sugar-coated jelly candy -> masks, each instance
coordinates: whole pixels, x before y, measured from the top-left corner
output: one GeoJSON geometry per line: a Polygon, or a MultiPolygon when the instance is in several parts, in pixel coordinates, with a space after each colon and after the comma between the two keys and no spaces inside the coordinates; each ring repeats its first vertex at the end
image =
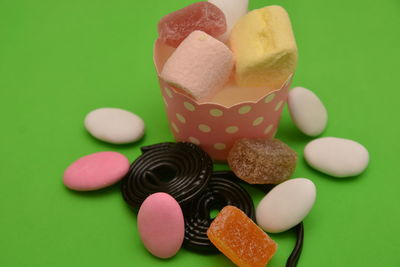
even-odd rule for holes
{"type": "Polygon", "coordinates": [[[158,26],[159,39],[168,45],[173,47],[177,47],[190,33],[196,30],[200,30],[216,38],[217,37],[225,33],[227,29],[226,19],[224,13],[216,6],[208,2],[198,2],[169,14],[165,16],[159,21],[158,26]]]}
{"type": "Polygon", "coordinates": [[[225,206],[220,212],[210,226],[207,232],[208,237],[213,244],[226,256],[234,263],[241,267],[264,267],[269,261],[277,250],[277,244],[262,230],[249,218],[239,209],[233,206],[225,206]]]}
{"type": "Polygon", "coordinates": [[[229,153],[227,160],[229,165],[232,170],[238,177],[251,184],[278,184],[290,178],[294,171],[296,166],[297,158],[297,153],[284,143],[277,139],[271,139],[273,140],[259,138],[255,139],[242,138],[236,141],[229,153]]]}

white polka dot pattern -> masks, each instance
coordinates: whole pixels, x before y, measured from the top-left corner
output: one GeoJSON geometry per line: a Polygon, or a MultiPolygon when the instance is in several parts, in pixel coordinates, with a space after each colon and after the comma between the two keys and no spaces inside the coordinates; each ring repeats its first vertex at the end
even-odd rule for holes
{"type": "Polygon", "coordinates": [[[184,116],[179,113],[177,113],[176,116],[179,121],[184,124],[185,122],[186,124],[186,120],[184,116]]]}
{"type": "Polygon", "coordinates": [[[211,128],[207,125],[203,124],[199,124],[198,129],[199,127],[199,130],[205,133],[207,133],[211,132],[211,128]]]}
{"type": "Polygon", "coordinates": [[[165,90],[168,97],[172,98],[173,96],[171,90],[167,87],[165,87],[165,90]]]}
{"type": "Polygon", "coordinates": [[[264,120],[264,118],[263,117],[259,117],[255,119],[252,124],[253,126],[257,126],[261,124],[264,120]]]}
{"type": "Polygon", "coordinates": [[[271,93],[273,94],[269,94],[266,98],[265,96],[264,101],[266,103],[270,103],[275,97],[275,93],[271,93]]]}
{"type": "Polygon", "coordinates": [[[208,103],[199,104],[195,102],[187,96],[175,91],[173,88],[162,86],[162,91],[165,104],[172,131],[177,141],[191,142],[200,146],[215,160],[225,160],[229,151],[235,140],[242,137],[257,138],[272,138],[276,132],[276,128],[279,122],[283,105],[285,104],[287,98],[288,86],[280,90],[274,92],[262,98],[256,104],[251,102],[239,104],[229,108],[214,104],[208,103]]]}
{"type": "Polygon", "coordinates": [[[269,134],[273,128],[273,126],[275,125],[271,124],[267,126],[264,131],[264,134],[269,134]]]}
{"type": "Polygon", "coordinates": [[[168,104],[167,100],[163,97],[163,100],[166,107],[168,108],[168,104]]]}
{"type": "Polygon", "coordinates": [[[211,115],[215,117],[221,117],[223,115],[223,111],[222,111],[219,109],[211,109],[210,112],[211,115]]]}
{"type": "Polygon", "coordinates": [[[278,129],[275,129],[271,137],[271,138],[275,138],[276,135],[278,131],[278,129]]]}
{"type": "Polygon", "coordinates": [[[216,143],[215,145],[214,143],[214,148],[217,150],[224,150],[226,147],[227,146],[223,143],[216,143]]]}
{"type": "Polygon", "coordinates": [[[191,111],[195,111],[195,108],[193,104],[192,106],[192,104],[188,102],[184,102],[184,106],[187,110],[191,111]]]}
{"type": "Polygon", "coordinates": [[[282,107],[283,103],[283,101],[279,101],[276,105],[275,107],[275,111],[277,111],[282,107]]]}
{"type": "Polygon", "coordinates": [[[179,133],[180,130],[179,129],[175,123],[171,123],[172,127],[173,128],[175,132],[179,133]]]}
{"type": "Polygon", "coordinates": [[[242,114],[247,114],[252,108],[251,106],[247,105],[246,106],[242,106],[238,111],[239,114],[244,115],[242,114]]]}
{"type": "Polygon", "coordinates": [[[191,136],[187,139],[192,143],[193,143],[197,145],[200,145],[200,141],[196,138],[191,136]]]}
{"type": "Polygon", "coordinates": [[[226,128],[225,131],[226,133],[233,134],[237,132],[238,132],[239,128],[236,126],[230,126],[226,128]]]}

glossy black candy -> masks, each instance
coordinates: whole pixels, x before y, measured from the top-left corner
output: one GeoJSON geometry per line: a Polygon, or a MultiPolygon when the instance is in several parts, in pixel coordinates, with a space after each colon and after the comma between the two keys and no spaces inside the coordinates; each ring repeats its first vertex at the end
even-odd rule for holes
{"type": "MultiPolygon", "coordinates": [[[[208,186],[200,198],[196,199],[184,210],[185,222],[185,233],[184,246],[192,250],[208,253],[217,253],[219,252],[209,240],[206,233],[213,219],[210,216],[210,210],[215,209],[221,209],[227,205],[232,205],[238,207],[243,211],[255,222],[255,214],[252,200],[247,192],[237,183],[243,181],[237,177],[232,171],[218,171],[213,173],[212,177],[208,186]]],[[[304,236],[304,226],[302,222],[292,229],[296,232],[296,243],[294,248],[286,263],[286,267],[295,267],[300,257],[302,249],[304,236]]],[[[275,186],[273,185],[251,185],[267,193],[275,186]]]]}
{"type": "Polygon", "coordinates": [[[183,207],[189,202],[198,197],[206,187],[211,177],[213,167],[211,158],[195,144],[179,142],[180,143],[162,143],[141,148],[143,154],[134,161],[131,166],[128,173],[123,179],[121,189],[124,200],[134,209],[138,209],[144,200],[150,195],[157,192],[164,192],[169,194],[176,199],[179,204],[183,207]]]}
{"type": "Polygon", "coordinates": [[[303,244],[304,234],[304,227],[303,222],[301,222],[296,226],[293,228],[295,229],[297,238],[295,246],[292,252],[287,261],[286,266],[287,267],[296,267],[301,254],[303,244]]]}
{"type": "Polygon", "coordinates": [[[234,206],[240,209],[249,217],[254,221],[255,219],[255,212],[253,202],[250,196],[245,189],[240,186],[237,182],[238,178],[231,172],[227,171],[213,172],[213,174],[207,187],[200,197],[192,201],[183,211],[185,219],[185,231],[184,246],[190,249],[203,252],[218,253],[218,251],[215,247],[209,240],[207,236],[207,231],[210,225],[213,220],[210,216],[210,211],[214,209],[219,210],[228,205],[234,206]]]}
{"type": "MultiPolygon", "coordinates": [[[[255,222],[255,212],[253,202],[248,193],[238,183],[243,182],[230,171],[222,171],[212,172],[213,165],[210,157],[197,146],[190,143],[161,143],[141,148],[143,154],[133,162],[128,173],[122,182],[121,191],[126,202],[133,208],[137,210],[145,199],[150,195],[157,192],[166,192],[175,198],[182,207],[185,218],[185,232],[184,247],[201,252],[215,253],[219,252],[207,237],[207,231],[213,219],[209,216],[212,209],[221,209],[227,205],[234,205],[246,213],[255,222]]],[[[294,229],[297,233],[296,245],[286,263],[286,267],[296,267],[302,249],[304,234],[304,226],[301,222],[294,229]]],[[[266,193],[272,189],[274,185],[252,185],[266,193]]]]}

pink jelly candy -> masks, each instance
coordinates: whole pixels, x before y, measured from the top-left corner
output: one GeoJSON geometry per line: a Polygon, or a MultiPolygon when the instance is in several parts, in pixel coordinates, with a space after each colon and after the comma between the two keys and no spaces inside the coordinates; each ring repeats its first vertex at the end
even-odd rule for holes
{"type": "Polygon", "coordinates": [[[200,30],[216,38],[226,32],[227,27],[225,15],[218,7],[208,2],[198,2],[169,14],[165,16],[159,21],[158,26],[159,39],[169,46],[176,47],[192,32],[196,30],[200,30]]]}

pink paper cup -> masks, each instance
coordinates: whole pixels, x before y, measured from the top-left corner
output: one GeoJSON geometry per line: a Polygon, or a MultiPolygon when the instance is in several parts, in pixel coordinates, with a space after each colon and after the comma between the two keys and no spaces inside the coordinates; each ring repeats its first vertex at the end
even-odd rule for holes
{"type": "Polygon", "coordinates": [[[198,145],[211,156],[214,161],[226,161],[228,153],[235,141],[240,138],[273,138],[277,130],[283,108],[286,103],[292,76],[284,83],[280,89],[270,92],[256,101],[240,102],[230,107],[226,107],[218,104],[210,103],[198,103],[191,98],[177,91],[160,78],[160,73],[165,62],[172,53],[174,49],[164,45],[157,39],[154,48],[154,62],[158,76],[160,88],[164,101],[167,115],[172,133],[177,141],[186,142],[190,142],[198,145]]]}

